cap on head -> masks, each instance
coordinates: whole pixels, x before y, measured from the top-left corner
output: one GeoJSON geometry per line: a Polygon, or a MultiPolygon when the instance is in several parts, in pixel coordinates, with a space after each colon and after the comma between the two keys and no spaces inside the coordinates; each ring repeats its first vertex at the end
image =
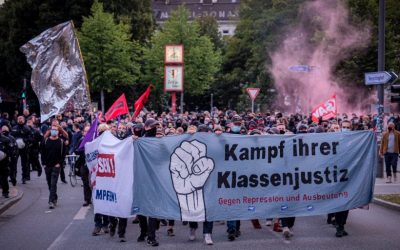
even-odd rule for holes
{"type": "Polygon", "coordinates": [[[145,122],[145,127],[149,127],[152,128],[156,127],[159,123],[154,119],[152,118],[148,118],[145,122]]]}

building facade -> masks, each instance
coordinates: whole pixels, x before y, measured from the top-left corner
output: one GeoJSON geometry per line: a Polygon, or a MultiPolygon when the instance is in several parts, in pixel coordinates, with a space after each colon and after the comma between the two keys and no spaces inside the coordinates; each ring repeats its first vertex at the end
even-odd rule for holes
{"type": "Polygon", "coordinates": [[[156,20],[157,24],[162,25],[170,16],[172,11],[174,11],[178,6],[183,5],[188,9],[189,13],[189,20],[193,20],[196,18],[204,16],[211,16],[215,17],[218,23],[219,28],[219,32],[224,36],[232,36],[235,31],[237,23],[239,20],[239,10],[240,0],[152,0],[152,4],[153,14],[156,20]]]}

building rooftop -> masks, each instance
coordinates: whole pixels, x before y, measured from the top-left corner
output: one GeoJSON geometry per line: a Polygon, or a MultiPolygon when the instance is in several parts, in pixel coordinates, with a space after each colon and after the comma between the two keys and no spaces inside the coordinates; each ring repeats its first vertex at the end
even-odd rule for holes
{"type": "Polygon", "coordinates": [[[218,22],[225,21],[237,21],[239,18],[239,10],[240,0],[175,0],[153,0],[152,5],[153,13],[155,17],[157,22],[163,22],[167,20],[170,16],[172,11],[176,9],[179,6],[184,4],[190,13],[189,18],[191,20],[198,17],[205,16],[214,16],[218,22]]]}

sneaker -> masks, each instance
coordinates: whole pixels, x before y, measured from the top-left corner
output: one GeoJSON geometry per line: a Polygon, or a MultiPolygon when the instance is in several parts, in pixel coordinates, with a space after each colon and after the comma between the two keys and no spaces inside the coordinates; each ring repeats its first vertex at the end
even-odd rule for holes
{"type": "Polygon", "coordinates": [[[348,234],[343,228],[342,232],[343,236],[348,236],[348,234]]]}
{"type": "Polygon", "coordinates": [[[283,230],[283,236],[286,238],[284,239],[289,239],[292,235],[289,228],[288,227],[284,227],[283,230]]]}
{"type": "Polygon", "coordinates": [[[108,234],[109,232],[109,228],[107,226],[103,226],[105,227],[102,227],[102,230],[104,234],[108,234]]]}
{"type": "Polygon", "coordinates": [[[391,176],[388,176],[387,179],[386,183],[392,183],[391,176]]]}
{"type": "Polygon", "coordinates": [[[111,237],[113,237],[115,235],[116,231],[116,229],[112,227],[111,226],[109,230],[110,236],[111,237]]]}
{"type": "Polygon", "coordinates": [[[213,245],[213,240],[212,242],[211,234],[204,234],[204,240],[206,245],[213,245]]]}
{"type": "Polygon", "coordinates": [[[100,235],[101,229],[100,227],[95,227],[92,233],[92,236],[95,236],[100,235]]]}
{"type": "Polygon", "coordinates": [[[49,202],[49,209],[54,209],[55,208],[55,204],[53,202],[49,202]]]}
{"type": "Polygon", "coordinates": [[[190,241],[194,241],[196,238],[196,229],[192,228],[190,228],[189,239],[190,241]]]}
{"type": "Polygon", "coordinates": [[[255,220],[251,220],[252,224],[255,230],[256,229],[261,229],[262,228],[260,224],[258,219],[253,219],[255,220]]]}
{"type": "Polygon", "coordinates": [[[266,220],[266,224],[264,225],[268,226],[271,226],[272,224],[272,220],[266,220]]]}
{"type": "Polygon", "coordinates": [[[137,238],[137,242],[144,242],[146,237],[146,235],[144,234],[139,234],[141,235],[137,238]]]}
{"type": "Polygon", "coordinates": [[[163,220],[160,220],[160,224],[163,226],[167,226],[168,224],[166,220],[165,219],[161,219],[163,220]]]}
{"type": "Polygon", "coordinates": [[[67,184],[69,183],[65,180],[62,180],[62,183],[67,184]]]}
{"type": "Polygon", "coordinates": [[[147,243],[149,246],[153,246],[154,247],[159,246],[159,244],[155,239],[153,240],[148,239],[147,242],[147,243]]]}
{"type": "Polygon", "coordinates": [[[5,198],[9,198],[9,194],[8,193],[4,193],[3,196],[5,198]]]}
{"type": "Polygon", "coordinates": [[[119,236],[120,243],[121,242],[126,242],[126,240],[125,236],[119,236]]]}
{"type": "Polygon", "coordinates": [[[169,228],[167,231],[167,235],[173,237],[171,236],[175,236],[173,229],[174,228],[169,228]]]}
{"type": "Polygon", "coordinates": [[[278,232],[282,232],[282,229],[279,222],[275,222],[273,227],[273,231],[278,232]]]}
{"type": "Polygon", "coordinates": [[[228,240],[230,241],[234,241],[236,237],[235,238],[235,233],[233,232],[229,233],[228,234],[228,240]]]}
{"type": "Polygon", "coordinates": [[[56,200],[54,201],[53,202],[54,206],[56,207],[57,206],[57,202],[59,201],[56,200]]]}

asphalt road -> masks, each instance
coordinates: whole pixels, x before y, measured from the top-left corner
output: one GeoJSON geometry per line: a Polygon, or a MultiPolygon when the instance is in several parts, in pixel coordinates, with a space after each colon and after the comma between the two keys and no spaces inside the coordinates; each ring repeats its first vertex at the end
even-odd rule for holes
{"type": "MultiPolygon", "coordinates": [[[[136,239],[139,234],[139,225],[128,223],[126,238],[128,242],[120,243],[117,237],[112,238],[108,235],[90,236],[94,226],[92,208],[82,208],[83,198],[82,188],[78,186],[74,187],[62,183],[58,183],[59,205],[54,211],[47,208],[48,192],[44,176],[38,178],[32,172],[32,180],[27,184],[18,186],[24,193],[23,198],[17,203],[0,216],[0,249],[95,249],[135,249],[152,248],[143,243],[137,243],[136,239]]],[[[271,227],[266,227],[262,221],[262,229],[256,230],[249,221],[243,221],[241,229],[243,235],[233,242],[227,241],[226,225],[214,224],[213,236],[214,246],[205,246],[202,240],[202,224],[197,231],[197,239],[193,242],[188,241],[189,228],[177,222],[175,228],[176,237],[168,237],[166,233],[167,227],[161,227],[157,234],[160,244],[159,249],[202,249],[206,248],[219,249],[359,249],[400,249],[399,227],[400,223],[400,212],[395,211],[372,204],[369,210],[351,210],[346,228],[350,236],[342,238],[335,238],[335,230],[331,225],[327,225],[325,216],[318,216],[297,218],[294,228],[294,236],[290,241],[284,240],[281,234],[273,232],[271,227]]]]}

